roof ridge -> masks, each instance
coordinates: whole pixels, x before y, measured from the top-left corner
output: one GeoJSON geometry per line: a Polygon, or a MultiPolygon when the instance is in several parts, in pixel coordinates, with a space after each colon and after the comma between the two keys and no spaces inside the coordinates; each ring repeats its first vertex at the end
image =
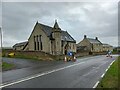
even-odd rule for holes
{"type": "Polygon", "coordinates": [[[15,44],[26,43],[29,41],[26,41],[17,43],[15,44]]]}
{"type": "MultiPolygon", "coordinates": [[[[39,24],[50,28],[54,28],[48,25],[46,25],[42,23],[37,23],[39,24]]],[[[61,30],[61,31],[66,32],[68,31],[61,30]]]]}
{"type": "Polygon", "coordinates": [[[38,23],[38,24],[48,27],[53,28],[51,26],[43,24],[44,23],[38,23]]]}
{"type": "Polygon", "coordinates": [[[94,43],[97,42],[102,44],[102,42],[100,40],[92,38],[86,38],[88,39],[90,43],[94,43]]]}
{"type": "Polygon", "coordinates": [[[23,42],[17,43],[12,47],[17,46],[18,46],[22,44],[27,44],[29,42],[27,41],[23,42]]]}
{"type": "Polygon", "coordinates": [[[86,39],[90,39],[97,40],[93,38],[88,38],[86,39]]]}

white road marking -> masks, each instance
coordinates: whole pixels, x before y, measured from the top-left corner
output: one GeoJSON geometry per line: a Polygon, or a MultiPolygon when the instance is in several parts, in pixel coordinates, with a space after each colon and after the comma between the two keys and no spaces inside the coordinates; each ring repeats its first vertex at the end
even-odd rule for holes
{"type": "MultiPolygon", "coordinates": [[[[105,71],[107,72],[110,67],[114,62],[116,60],[113,60],[105,71]]],[[[93,88],[96,88],[98,85],[100,81],[97,81],[95,85],[94,84],[93,88]]],[[[104,72],[101,76],[103,78],[105,74],[104,72]]]]}
{"type": "Polygon", "coordinates": [[[109,69],[114,62],[115,60],[111,62],[107,69],[109,69]]]}
{"type": "Polygon", "coordinates": [[[42,73],[36,75],[30,76],[32,77],[27,77],[17,81],[6,84],[4,84],[0,85],[0,89],[1,88],[9,86],[20,83],[26,81],[39,77],[49,74],[55,72],[66,69],[71,67],[85,63],[86,62],[80,62],[82,63],[73,64],[68,66],[62,67],[64,68],[59,68],[54,70],[42,73]]]}
{"type": "Polygon", "coordinates": [[[110,67],[112,64],[111,62],[110,67]]]}
{"type": "Polygon", "coordinates": [[[115,60],[111,63],[113,64],[115,60]]]}
{"type": "MultiPolygon", "coordinates": [[[[116,60],[112,61],[108,67],[105,71],[107,72],[110,67],[114,62],[116,60]]],[[[101,76],[102,78],[105,74],[104,72],[103,75],[101,76]]]]}
{"type": "Polygon", "coordinates": [[[112,61],[113,62],[109,65],[111,66],[114,62],[116,60],[112,61]]]}
{"type": "Polygon", "coordinates": [[[108,71],[108,67],[105,71],[107,72],[108,71]]]}
{"type": "Polygon", "coordinates": [[[96,88],[99,83],[99,81],[97,81],[95,85],[94,84],[93,88],[96,88]]]}
{"type": "Polygon", "coordinates": [[[105,74],[104,72],[101,76],[103,78],[105,74]]]}
{"type": "Polygon", "coordinates": [[[110,64],[108,67],[109,70],[110,66],[110,64]]]}

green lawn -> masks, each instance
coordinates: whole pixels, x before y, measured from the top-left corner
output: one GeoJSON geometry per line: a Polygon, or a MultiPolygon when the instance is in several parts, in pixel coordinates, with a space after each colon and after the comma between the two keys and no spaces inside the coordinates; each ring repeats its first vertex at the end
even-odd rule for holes
{"type": "Polygon", "coordinates": [[[120,74],[120,69],[119,71],[120,67],[120,57],[118,57],[118,58],[109,69],[98,85],[97,88],[102,88],[100,89],[105,88],[115,88],[113,89],[117,88],[115,89],[119,88],[120,90],[120,84],[118,87],[118,83],[120,83],[120,79],[118,79],[118,77],[120,74]]]}
{"type": "Polygon", "coordinates": [[[14,69],[14,64],[11,64],[4,62],[3,61],[2,66],[3,71],[12,69],[13,67],[14,69]]]}

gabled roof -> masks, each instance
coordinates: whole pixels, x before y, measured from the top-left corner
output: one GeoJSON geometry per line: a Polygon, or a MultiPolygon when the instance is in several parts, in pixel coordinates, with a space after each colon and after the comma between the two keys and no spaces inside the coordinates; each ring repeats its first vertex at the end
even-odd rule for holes
{"type": "Polygon", "coordinates": [[[62,33],[61,40],[66,41],[76,42],[72,37],[67,31],[62,31],[61,35],[62,33]]]}
{"type": "Polygon", "coordinates": [[[93,43],[98,44],[103,44],[98,40],[90,38],[87,38],[90,43],[95,44],[93,43]]]}
{"type": "Polygon", "coordinates": [[[47,36],[51,36],[50,35],[52,31],[52,27],[39,23],[37,24],[40,25],[40,26],[44,32],[45,32],[47,36]]]}
{"type": "Polygon", "coordinates": [[[28,42],[29,41],[24,41],[26,42],[16,43],[13,47],[25,46],[28,42]]]}
{"type": "MultiPolygon", "coordinates": [[[[70,34],[66,31],[61,30],[61,40],[66,41],[64,40],[72,42],[76,42],[70,34]]],[[[45,33],[49,38],[52,38],[51,33],[52,35],[52,30],[53,28],[49,26],[39,23],[38,24],[45,33]]]]}

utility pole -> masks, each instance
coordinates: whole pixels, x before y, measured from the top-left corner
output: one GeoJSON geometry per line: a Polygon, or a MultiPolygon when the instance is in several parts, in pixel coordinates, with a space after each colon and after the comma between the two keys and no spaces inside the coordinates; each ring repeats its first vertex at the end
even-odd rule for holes
{"type": "MultiPolygon", "coordinates": [[[[0,55],[0,72],[3,72],[2,71],[2,31],[0,26],[0,38],[1,42],[0,55]]],[[[1,73],[0,74],[0,79],[1,79],[1,73]]],[[[1,84],[1,80],[0,80],[0,84],[1,84]]]]}
{"type": "MultiPolygon", "coordinates": [[[[0,26],[0,39],[1,43],[0,41],[1,45],[0,48],[1,46],[0,51],[0,84],[2,84],[2,29],[1,31],[2,27],[1,29],[2,25],[1,25],[0,26]]],[[[0,0],[0,16],[2,19],[2,0],[0,0]]],[[[0,20],[0,23],[2,24],[2,20],[0,20]]]]}
{"type": "Polygon", "coordinates": [[[1,45],[0,50],[0,56],[2,61],[2,30],[0,26],[0,39],[1,43],[0,41],[1,45]]]}
{"type": "Polygon", "coordinates": [[[2,31],[0,26],[0,31],[1,43],[1,52],[2,50],[2,31]]]}
{"type": "Polygon", "coordinates": [[[0,44],[1,42],[0,53],[0,57],[2,57],[2,31],[0,26],[0,42],[1,40],[0,44]]]}

